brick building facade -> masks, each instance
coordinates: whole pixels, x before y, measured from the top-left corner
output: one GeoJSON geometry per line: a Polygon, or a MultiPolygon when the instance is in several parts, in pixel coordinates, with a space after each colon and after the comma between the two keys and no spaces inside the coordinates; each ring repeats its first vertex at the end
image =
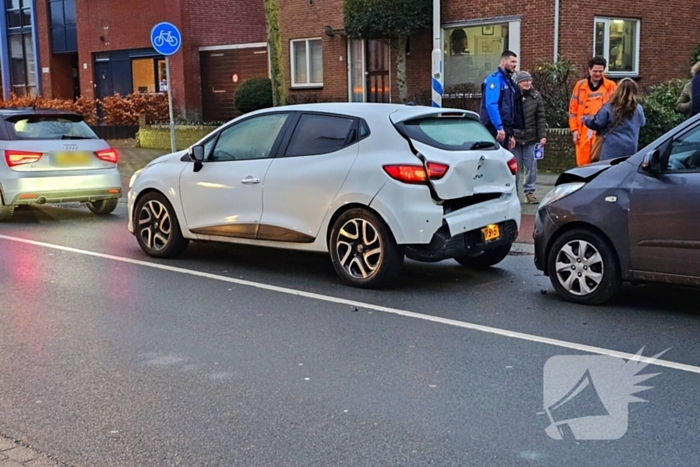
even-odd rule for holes
{"type": "MultiPolygon", "coordinates": [[[[441,15],[445,91],[477,89],[484,77],[498,66],[500,53],[507,48],[519,54],[521,70],[530,70],[540,63],[554,61],[555,54],[574,62],[583,78],[588,59],[594,55],[604,55],[609,63],[608,76],[612,78],[633,77],[644,88],[670,79],[688,77],[690,56],[700,40],[700,29],[696,23],[696,12],[700,10],[700,0],[643,0],[636,2],[594,0],[582,3],[571,0],[559,0],[558,34],[555,34],[555,0],[523,0],[517,3],[494,0],[477,0],[470,2],[442,0],[441,15]]],[[[383,45],[351,41],[343,34],[343,0],[280,0],[280,22],[287,89],[291,100],[372,101],[399,101],[395,81],[395,54],[387,62],[383,45]],[[317,46],[305,53],[295,45],[300,40],[313,40],[317,46]],[[294,72],[305,62],[308,69],[320,68],[312,78],[294,72]],[[388,77],[389,89],[376,85],[378,72],[388,77]]],[[[428,31],[411,37],[407,62],[407,82],[411,99],[429,102],[432,32],[428,31]]]]}
{"type": "Polygon", "coordinates": [[[175,24],[182,34],[182,47],[170,60],[172,94],[177,114],[193,119],[202,117],[202,99],[222,108],[213,109],[213,117],[226,118],[232,113],[233,95],[237,84],[251,76],[268,76],[265,17],[262,1],[246,2],[238,0],[175,0],[163,2],[148,2],[141,0],[6,0],[5,14],[0,20],[0,37],[3,96],[39,93],[46,97],[74,98],[78,96],[97,98],[117,92],[124,94],[135,92],[160,92],[165,70],[164,57],[157,54],[150,44],[150,31],[155,24],[166,21],[175,24]],[[19,33],[17,15],[18,10],[24,38],[22,42],[12,37],[19,33]],[[25,44],[24,50],[15,44],[25,44]]]}

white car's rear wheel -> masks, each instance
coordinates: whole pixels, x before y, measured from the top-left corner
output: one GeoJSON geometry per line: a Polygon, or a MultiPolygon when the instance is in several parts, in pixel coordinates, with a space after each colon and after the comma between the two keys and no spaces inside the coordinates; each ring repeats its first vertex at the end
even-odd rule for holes
{"type": "Polygon", "coordinates": [[[8,221],[12,218],[15,208],[15,206],[10,206],[0,205],[0,222],[3,222],[8,221]]]}
{"type": "Polygon", "coordinates": [[[173,258],[181,255],[189,245],[189,240],[183,237],[174,210],[168,200],[158,192],[151,192],[143,196],[137,203],[134,216],[135,233],[140,247],[150,256],[161,258],[173,258]]]}
{"type": "Polygon", "coordinates": [[[347,211],[338,217],[332,228],[329,243],[331,258],[334,268],[343,281],[352,286],[366,288],[375,288],[385,286],[396,278],[402,267],[404,255],[402,250],[396,243],[389,229],[381,218],[372,212],[358,207],[347,211]]]}

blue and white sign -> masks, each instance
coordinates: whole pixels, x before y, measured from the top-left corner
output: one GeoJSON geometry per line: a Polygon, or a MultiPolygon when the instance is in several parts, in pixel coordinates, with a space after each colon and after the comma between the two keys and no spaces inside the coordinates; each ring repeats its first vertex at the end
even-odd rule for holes
{"type": "Polygon", "coordinates": [[[151,44],[156,51],[162,55],[167,56],[175,54],[179,50],[181,43],[181,35],[177,27],[170,23],[166,22],[162,22],[155,25],[151,31],[151,44]]]}

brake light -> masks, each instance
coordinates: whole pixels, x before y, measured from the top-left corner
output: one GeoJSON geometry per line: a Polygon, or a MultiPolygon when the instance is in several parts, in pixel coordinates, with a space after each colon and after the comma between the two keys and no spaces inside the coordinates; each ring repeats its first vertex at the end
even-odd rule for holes
{"type": "Polygon", "coordinates": [[[16,150],[5,150],[5,158],[7,163],[9,167],[12,167],[21,165],[34,163],[38,161],[42,157],[43,153],[39,152],[26,151],[16,150]]]}
{"type": "Polygon", "coordinates": [[[387,174],[394,179],[405,183],[420,184],[425,183],[428,179],[433,180],[437,180],[443,177],[449,168],[449,166],[444,164],[429,162],[427,165],[428,170],[427,174],[424,167],[420,165],[387,165],[383,167],[387,174]]]}
{"type": "Polygon", "coordinates": [[[117,163],[118,161],[118,154],[114,149],[110,148],[102,150],[96,152],[97,157],[101,160],[106,162],[117,163]]]}
{"type": "Polygon", "coordinates": [[[512,174],[512,175],[516,175],[518,171],[518,169],[517,162],[515,157],[513,157],[513,158],[509,160],[507,164],[512,174]]]}
{"type": "Polygon", "coordinates": [[[429,162],[427,163],[428,173],[428,177],[432,180],[437,180],[443,177],[446,173],[449,168],[448,165],[437,163],[429,162]]]}

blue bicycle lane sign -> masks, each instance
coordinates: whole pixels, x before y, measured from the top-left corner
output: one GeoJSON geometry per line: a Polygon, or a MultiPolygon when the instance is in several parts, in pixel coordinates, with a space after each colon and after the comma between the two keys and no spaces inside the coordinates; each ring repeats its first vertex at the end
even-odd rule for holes
{"type": "Polygon", "coordinates": [[[166,22],[162,22],[157,24],[152,28],[150,37],[153,48],[162,55],[167,56],[172,55],[178,51],[181,45],[181,35],[177,27],[170,23],[166,22]]]}

